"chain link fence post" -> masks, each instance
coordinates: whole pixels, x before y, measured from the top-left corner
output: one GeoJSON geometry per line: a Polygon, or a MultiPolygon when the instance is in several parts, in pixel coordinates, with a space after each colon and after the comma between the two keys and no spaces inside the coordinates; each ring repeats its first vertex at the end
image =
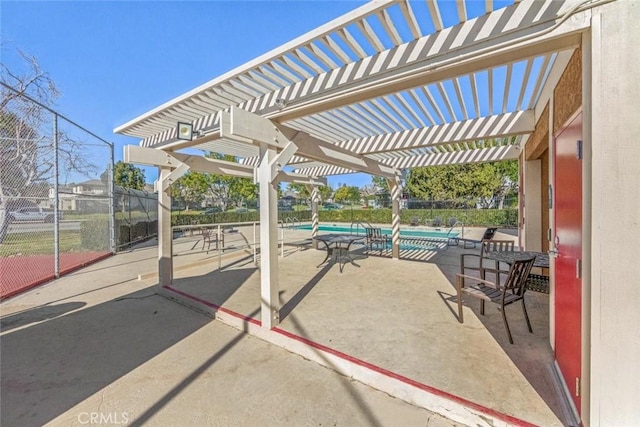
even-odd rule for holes
{"type": "Polygon", "coordinates": [[[58,125],[58,118],[57,114],[53,114],[53,143],[54,165],[54,176],[53,178],[54,192],[54,212],[54,276],[59,279],[60,276],[60,214],[59,197],[56,196],[59,194],[59,154],[58,125]]]}

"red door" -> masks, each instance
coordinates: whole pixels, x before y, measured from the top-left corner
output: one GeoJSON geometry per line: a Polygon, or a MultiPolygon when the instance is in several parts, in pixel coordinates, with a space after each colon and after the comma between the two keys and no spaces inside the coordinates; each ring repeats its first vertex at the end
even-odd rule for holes
{"type": "Polygon", "coordinates": [[[580,414],[581,345],[582,295],[581,288],[582,220],[582,113],[580,112],[568,122],[560,132],[555,135],[554,172],[554,186],[555,244],[558,254],[555,260],[555,357],[572,398],[580,414]]]}

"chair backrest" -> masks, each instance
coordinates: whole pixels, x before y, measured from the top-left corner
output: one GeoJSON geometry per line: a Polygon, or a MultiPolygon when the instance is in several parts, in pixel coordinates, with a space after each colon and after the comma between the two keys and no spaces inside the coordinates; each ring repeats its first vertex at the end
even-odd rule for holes
{"type": "Polygon", "coordinates": [[[515,247],[514,241],[510,240],[486,240],[482,242],[482,247],[481,251],[485,254],[494,251],[514,251],[515,247]]]}
{"type": "Polygon", "coordinates": [[[370,228],[365,228],[367,236],[367,239],[377,239],[381,238],[382,235],[381,228],[372,227],[370,228]]]}
{"type": "Polygon", "coordinates": [[[509,270],[507,278],[504,285],[502,297],[504,299],[507,294],[514,294],[521,296],[524,294],[526,281],[535,261],[535,257],[523,259],[514,261],[509,270]]]}
{"type": "Polygon", "coordinates": [[[481,242],[480,257],[482,260],[489,252],[500,251],[514,251],[515,247],[514,241],[510,240],[484,240],[481,242]]]}

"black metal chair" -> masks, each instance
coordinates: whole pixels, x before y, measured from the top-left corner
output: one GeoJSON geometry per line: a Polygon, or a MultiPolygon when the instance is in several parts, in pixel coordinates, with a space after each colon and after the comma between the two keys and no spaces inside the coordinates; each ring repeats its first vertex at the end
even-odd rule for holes
{"type": "Polygon", "coordinates": [[[529,332],[533,332],[526,309],[524,297],[526,290],[525,285],[530,272],[536,257],[529,258],[515,261],[510,267],[507,278],[504,284],[499,284],[499,277],[493,282],[475,277],[461,274],[456,274],[456,284],[458,308],[458,319],[460,323],[464,323],[462,306],[463,294],[480,299],[481,303],[481,314],[484,315],[485,307],[485,302],[489,302],[499,305],[502,313],[503,320],[508,336],[510,344],[513,344],[513,340],[508,323],[505,310],[506,306],[514,303],[518,301],[522,301],[522,307],[529,332]],[[473,282],[468,286],[465,281],[473,282]]]}
{"type": "Polygon", "coordinates": [[[368,251],[372,251],[374,244],[379,249],[381,256],[384,249],[386,249],[391,242],[391,237],[388,235],[382,233],[381,228],[371,227],[365,228],[366,232],[366,242],[368,249],[368,251]]]}
{"type": "Polygon", "coordinates": [[[493,263],[492,267],[487,266],[487,260],[485,260],[485,256],[491,252],[498,251],[509,251],[513,252],[515,249],[514,241],[510,240],[487,240],[482,242],[479,253],[466,253],[460,255],[460,274],[468,274],[469,271],[478,271],[479,275],[481,279],[486,279],[486,273],[488,272],[496,274],[498,281],[500,273],[508,273],[508,269],[500,269],[500,261],[492,261],[493,263]]]}

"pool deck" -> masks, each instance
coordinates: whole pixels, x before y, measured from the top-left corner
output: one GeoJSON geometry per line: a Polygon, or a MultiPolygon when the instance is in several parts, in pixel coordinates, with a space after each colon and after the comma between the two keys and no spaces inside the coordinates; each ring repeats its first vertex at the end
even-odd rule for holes
{"type": "MultiPolygon", "coordinates": [[[[260,286],[259,270],[251,254],[239,251],[218,270],[207,264],[194,266],[176,273],[172,286],[162,290],[163,295],[207,313],[230,325],[250,333],[415,405],[431,410],[463,424],[484,425],[564,425],[569,417],[553,372],[553,353],[549,343],[549,295],[527,292],[527,306],[535,333],[528,334],[520,307],[507,307],[515,345],[509,344],[500,313],[490,306],[485,316],[480,315],[477,300],[465,304],[465,324],[458,323],[454,284],[461,253],[472,253],[478,250],[443,244],[432,250],[401,250],[401,260],[391,260],[389,250],[367,252],[363,246],[352,251],[356,265],[346,264],[343,273],[334,265],[315,266],[325,257],[322,252],[312,248],[309,230],[284,230],[284,256],[279,260],[280,310],[281,325],[272,332],[259,328],[260,286]]],[[[484,229],[466,229],[465,237],[481,236],[484,229]]],[[[509,231],[496,234],[496,239],[516,239],[509,231]]]]}

